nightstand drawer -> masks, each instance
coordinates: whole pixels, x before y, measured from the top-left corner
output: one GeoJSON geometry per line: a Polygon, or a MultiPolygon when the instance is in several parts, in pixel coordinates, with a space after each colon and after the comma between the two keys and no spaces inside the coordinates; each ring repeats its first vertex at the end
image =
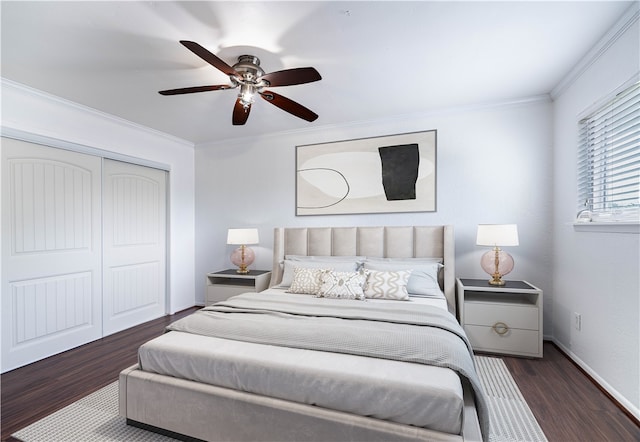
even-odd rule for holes
{"type": "Polygon", "coordinates": [[[498,322],[502,322],[515,329],[539,330],[539,309],[533,306],[512,304],[508,305],[494,303],[472,302],[465,303],[465,324],[477,325],[490,327],[498,322]]]}
{"type": "Polygon", "coordinates": [[[206,278],[205,305],[209,306],[217,302],[224,301],[230,297],[249,292],[259,292],[267,289],[271,278],[271,272],[263,270],[252,270],[246,274],[239,274],[234,268],[222,271],[207,273],[206,278]]]}
{"type": "Polygon", "coordinates": [[[497,327],[497,331],[493,328],[489,326],[465,325],[464,329],[469,339],[474,350],[501,353],[507,353],[526,356],[538,356],[541,352],[540,346],[541,340],[538,331],[532,330],[525,330],[510,328],[505,332],[505,329],[497,327]]]}
{"type": "Polygon", "coordinates": [[[252,286],[240,285],[242,286],[232,285],[227,285],[217,284],[209,287],[207,292],[205,301],[206,305],[210,305],[216,302],[224,301],[233,296],[249,292],[253,292],[254,290],[252,286]]]}

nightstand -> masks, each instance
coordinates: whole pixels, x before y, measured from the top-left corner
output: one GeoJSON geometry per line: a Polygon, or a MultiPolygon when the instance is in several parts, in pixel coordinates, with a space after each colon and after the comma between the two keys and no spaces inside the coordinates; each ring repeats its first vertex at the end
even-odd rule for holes
{"type": "Polygon", "coordinates": [[[460,321],[475,351],[531,357],[543,357],[543,351],[543,321],[543,291],[525,281],[508,281],[502,286],[493,286],[483,279],[465,279],[457,278],[457,292],[460,321]]]}
{"type": "Polygon", "coordinates": [[[252,270],[247,274],[238,274],[235,268],[216,272],[208,273],[206,275],[205,305],[210,305],[227,299],[232,296],[247,292],[259,292],[268,288],[272,272],[264,270],[252,270]]]}

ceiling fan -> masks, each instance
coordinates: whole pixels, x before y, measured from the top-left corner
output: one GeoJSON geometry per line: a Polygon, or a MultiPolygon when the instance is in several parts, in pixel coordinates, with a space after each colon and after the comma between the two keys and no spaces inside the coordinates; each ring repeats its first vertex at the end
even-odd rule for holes
{"type": "Polygon", "coordinates": [[[229,76],[231,85],[215,85],[191,87],[158,91],[162,95],[173,95],[240,88],[238,96],[233,110],[232,119],[233,125],[243,125],[247,121],[255,95],[259,94],[262,98],[281,109],[309,122],[316,120],[319,116],[309,109],[290,99],[265,89],[269,87],[286,86],[308,83],[321,80],[321,76],[314,68],[310,67],[287,69],[266,74],[260,66],[260,61],[257,57],[250,55],[243,55],[238,58],[238,62],[231,66],[197,43],[190,41],[183,40],[179,42],[202,59],[229,76]]]}

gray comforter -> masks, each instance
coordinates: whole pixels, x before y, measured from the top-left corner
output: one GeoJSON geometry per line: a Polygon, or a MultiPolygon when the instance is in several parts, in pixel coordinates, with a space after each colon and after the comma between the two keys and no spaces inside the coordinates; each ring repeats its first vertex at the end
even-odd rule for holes
{"type": "Polygon", "coordinates": [[[222,338],[257,343],[340,353],[426,364],[452,369],[469,382],[474,390],[483,437],[488,440],[489,419],[485,398],[475,369],[470,345],[461,327],[451,314],[433,306],[400,302],[379,303],[351,300],[319,298],[301,295],[279,296],[257,293],[246,293],[205,308],[168,326],[166,329],[222,338]]]}

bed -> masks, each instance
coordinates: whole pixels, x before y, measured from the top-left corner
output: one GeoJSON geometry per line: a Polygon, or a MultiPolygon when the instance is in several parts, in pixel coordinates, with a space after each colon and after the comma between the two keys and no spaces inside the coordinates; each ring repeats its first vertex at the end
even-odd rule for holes
{"type": "Polygon", "coordinates": [[[201,310],[170,325],[167,333],[141,346],[138,364],[121,372],[119,382],[119,411],[129,424],[189,440],[304,441],[348,441],[488,440],[488,418],[469,343],[455,319],[454,235],[452,226],[400,226],[396,227],[348,227],[274,228],[274,256],[270,289],[260,293],[246,293],[201,310]]]}

